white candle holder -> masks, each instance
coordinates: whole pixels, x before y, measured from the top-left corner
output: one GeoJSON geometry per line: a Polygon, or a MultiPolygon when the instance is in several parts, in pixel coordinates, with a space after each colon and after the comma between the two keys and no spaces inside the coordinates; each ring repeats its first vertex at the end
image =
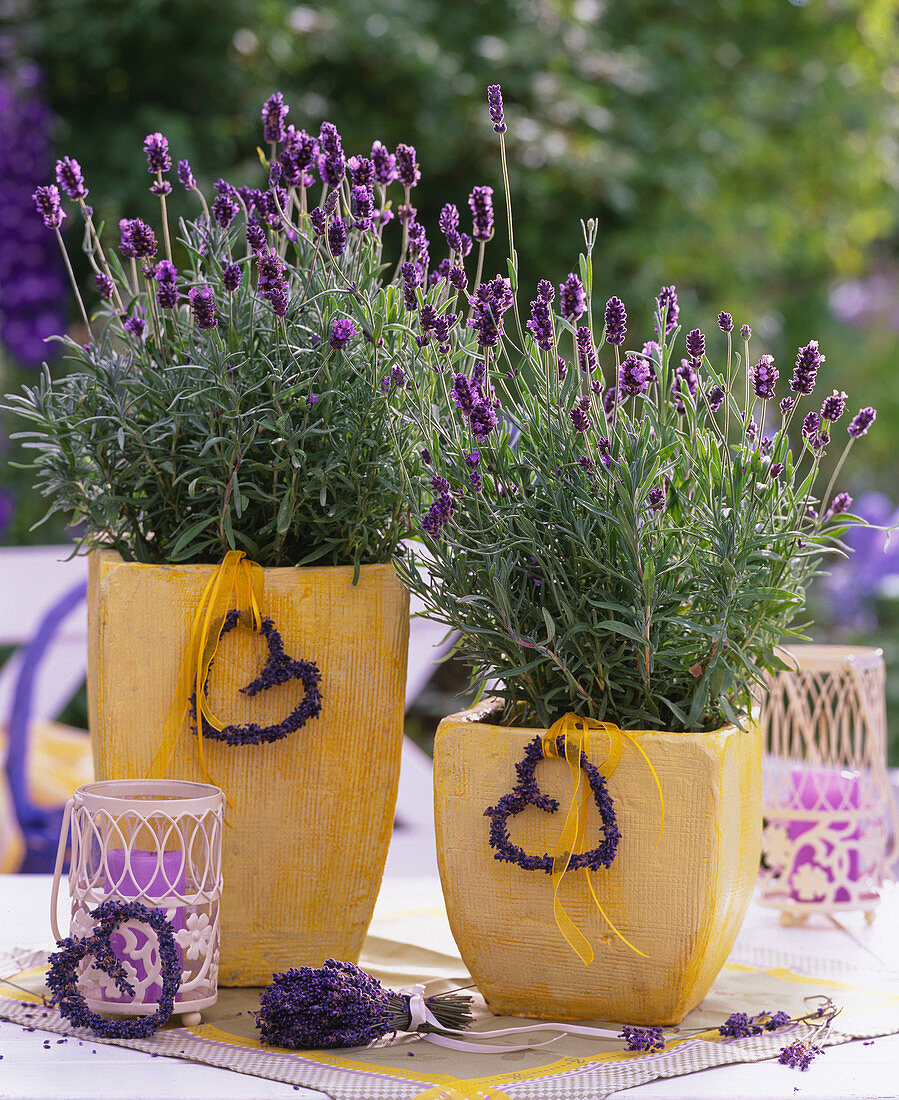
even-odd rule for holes
{"type": "Polygon", "coordinates": [[[762,714],[767,743],[763,788],[764,825],[760,904],[781,909],[782,923],[801,922],[811,912],[864,911],[867,921],[873,921],[884,881],[892,878],[889,867],[897,852],[897,811],[891,793],[886,763],[885,666],[881,649],[832,645],[795,645],[783,647],[782,657],[792,668],[770,677],[762,714]],[[887,850],[886,814],[892,815],[895,830],[891,852],[887,850]]]}
{"type": "MultiPolygon", "coordinates": [[[[57,921],[57,897],[69,826],[72,838],[69,879],[71,905],[70,936],[81,938],[91,935],[95,923],[89,912],[108,899],[138,902],[148,908],[161,910],[171,924],[183,972],[173,1008],[187,1027],[201,1022],[200,1010],[216,1002],[219,953],[219,907],[222,889],[221,854],[224,796],[220,789],[209,784],[167,780],[124,780],[91,783],[79,787],[66,806],[56,863],[51,900],[51,926],[56,940],[62,939],[57,921]]],[[[123,995],[106,973],[85,961],[79,986],[91,1011],[117,1015],[147,1015],[156,1012],[163,974],[155,932],[142,922],[125,921],[110,941],[135,991],[133,999],[123,995]]]]}

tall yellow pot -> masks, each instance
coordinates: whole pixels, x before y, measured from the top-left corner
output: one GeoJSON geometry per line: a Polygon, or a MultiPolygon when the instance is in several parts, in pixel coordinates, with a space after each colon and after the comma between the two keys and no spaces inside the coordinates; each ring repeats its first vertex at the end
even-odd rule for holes
{"type": "MultiPolygon", "coordinates": [[[[604,1019],[644,1026],[677,1024],[704,997],[725,961],[745,914],[758,870],[761,833],[761,729],[755,724],[744,732],[732,726],[710,733],[630,732],[653,763],[664,795],[664,826],[659,844],[660,803],[655,781],[639,752],[625,740],[619,765],[607,782],[622,836],[612,868],[592,873],[598,899],[613,925],[647,957],[640,956],[615,936],[590,899],[583,871],[569,871],[561,882],[560,897],[566,910],[594,948],[594,962],[586,966],[563,938],[554,918],[551,875],[494,859],[485,811],[516,786],[515,764],[523,758],[527,743],[545,731],[488,724],[494,700],[475,708],[442,720],[435,743],[435,804],[439,869],[453,934],[470,972],[495,1014],[561,1019],[604,1019]]],[[[539,763],[535,778],[540,791],[557,799],[561,808],[553,815],[530,806],[507,822],[511,840],[528,854],[554,853],[571,795],[571,781],[565,760],[553,759],[539,763]]],[[[609,749],[606,734],[589,732],[586,745],[587,758],[600,764],[609,749]]],[[[591,799],[585,851],[602,843],[602,829],[591,799]]]]}
{"type": "MultiPolygon", "coordinates": [[[[272,619],[289,657],[314,661],[321,671],[321,715],[279,742],[250,746],[203,741],[210,778],[224,789],[229,801],[224,832],[220,984],[267,985],[273,972],[297,965],[320,965],[326,957],[357,960],[374,907],[393,824],[401,748],[409,622],[409,598],[390,564],[365,566],[355,587],[352,568],[330,567],[266,569],[262,614],[272,619]]],[[[145,777],[161,738],[195,611],[214,565],[147,565],[127,563],[111,551],[92,554],[89,599],[89,708],[98,780],[145,777]]],[[[267,655],[265,640],[243,629],[225,633],[208,681],[212,710],[226,723],[276,724],[289,715],[302,696],[303,686],[294,680],[248,698],[237,691],[256,677],[267,655]]],[[[196,737],[186,726],[166,775],[177,779],[202,780],[196,737]]]]}

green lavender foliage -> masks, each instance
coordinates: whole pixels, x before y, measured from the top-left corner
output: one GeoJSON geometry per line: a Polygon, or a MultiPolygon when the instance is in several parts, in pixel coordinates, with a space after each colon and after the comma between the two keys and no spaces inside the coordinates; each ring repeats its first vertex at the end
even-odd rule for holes
{"type": "MultiPolygon", "coordinates": [[[[717,327],[701,364],[696,396],[675,376],[683,354],[679,327],[660,341],[660,315],[648,309],[631,320],[627,342],[620,352],[602,339],[602,322],[595,323],[600,367],[592,377],[572,366],[562,380],[556,355],[571,356],[575,327],[555,314],[553,351],[541,351],[510,311],[497,348],[479,347],[472,329],[456,326],[448,355],[410,342],[409,384],[396,403],[422,425],[434,476],[448,480],[452,512],[438,533],[420,527],[426,552],[398,564],[405,581],[434,616],[458,630],[457,652],[470,664],[475,685],[498,678],[507,717],[545,727],[568,710],[637,729],[711,730],[749,713],[765,670],[783,667],[775,648],[787,636],[801,636],[806,587],[828,551],[840,551],[839,537],[855,517],[827,506],[833,486],[815,488],[822,451],[804,439],[798,452],[791,448],[788,425],[819,406],[822,395],[804,397],[784,416],[777,400],[757,401],[746,377],[749,341],[738,351],[717,327]],[[486,438],[477,439],[452,400],[453,372],[471,374],[483,362],[488,370],[480,392],[488,402],[492,386],[500,422],[486,438]],[[616,383],[618,363],[627,348],[641,349],[647,340],[656,379],[644,394],[620,400],[606,412],[600,393],[616,383]],[[571,409],[585,400],[591,425],[583,433],[573,427],[571,409]],[[708,406],[709,389],[719,383],[729,395],[717,413],[708,406]],[[476,450],[483,489],[471,485],[471,456],[476,450]],[[651,491],[663,493],[663,506],[653,509],[651,491]],[[747,433],[752,413],[762,430],[747,433]],[[784,472],[772,477],[773,464],[783,462],[784,472]]],[[[410,503],[422,520],[443,488],[409,468],[410,503]]],[[[427,295],[439,311],[457,308],[440,286],[427,295]]],[[[579,270],[592,285],[592,228],[579,270]]],[[[789,392],[782,377],[778,398],[789,392]]]]}
{"type": "MultiPolygon", "coordinates": [[[[245,241],[243,212],[226,230],[202,218],[181,224],[178,247],[190,262],[180,273],[180,305],[171,311],[158,307],[154,282],[124,266],[107,240],[106,255],[128,316],[142,311],[147,327],[142,338],[127,332],[115,308],[99,308],[92,320],[93,340],[84,347],[64,339],[70,372],[54,380],[48,371],[8,405],[30,424],[21,436],[32,453],[37,486],[50,502],[48,514],[63,513],[80,525],[85,546],[112,545],[126,560],[161,563],[218,561],[228,549],[241,549],[262,565],[354,565],[390,560],[403,533],[405,507],[380,390],[382,333],[392,321],[388,311],[373,312],[382,281],[379,235],[351,230],[346,251],[335,259],[294,198],[295,241],[269,230],[270,243],[286,254],[291,306],[282,320],[257,293],[254,259],[245,241]],[[217,305],[217,328],[201,332],[191,315],[185,294],[194,286],[212,286],[217,305]],[[329,347],[330,326],[341,317],[351,319],[357,333],[343,350],[329,347]],[[233,259],[242,266],[242,284],[232,296],[222,285],[222,267],[233,259]]],[[[343,181],[339,209],[348,209],[347,181],[343,181]]]]}

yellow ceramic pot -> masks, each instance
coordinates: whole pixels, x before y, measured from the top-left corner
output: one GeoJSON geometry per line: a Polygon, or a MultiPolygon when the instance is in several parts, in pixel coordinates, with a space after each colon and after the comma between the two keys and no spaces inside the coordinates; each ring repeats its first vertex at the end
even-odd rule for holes
{"type": "MultiPolygon", "coordinates": [[[[235,746],[204,740],[210,778],[224,789],[229,801],[224,832],[220,985],[267,985],[273,972],[300,965],[320,965],[327,956],[356,961],[373,911],[392,830],[401,751],[410,601],[391,564],[363,566],[356,586],[349,566],[266,569],[262,614],[272,619],[289,657],[314,661],[321,671],[322,714],[282,740],[268,744],[235,746]]],[[[89,599],[89,704],[97,780],[144,777],[160,743],[194,614],[214,565],[158,566],[126,563],[112,551],[92,554],[89,599]]],[[[243,629],[225,633],[208,681],[211,708],[224,722],[272,725],[284,719],[302,698],[303,686],[294,680],[248,698],[237,691],[256,678],[268,652],[263,638],[243,629]]],[[[186,724],[167,774],[170,778],[201,781],[196,737],[186,724]]]]}
{"type": "MultiPolygon", "coordinates": [[[[647,957],[637,954],[613,934],[591,900],[583,871],[569,871],[561,882],[560,897],[566,910],[594,948],[595,960],[586,966],[563,938],[554,919],[551,875],[494,859],[485,811],[516,786],[515,764],[523,758],[526,744],[545,731],[488,724],[497,701],[488,699],[478,707],[442,720],[435,743],[435,805],[439,868],[452,931],[471,975],[495,1014],[560,1019],[603,1019],[643,1026],[677,1024],[704,997],[726,959],[745,914],[757,874],[760,854],[762,730],[754,723],[745,732],[731,726],[709,733],[630,732],[653,763],[664,795],[665,821],[659,844],[660,803],[655,781],[639,752],[625,739],[620,763],[608,783],[622,837],[613,864],[591,875],[601,904],[613,925],[647,957]]],[[[511,840],[528,854],[554,853],[571,795],[571,779],[564,759],[542,760],[534,776],[540,791],[558,800],[561,809],[553,815],[531,806],[507,821],[511,840]]],[[[590,731],[585,741],[587,758],[600,764],[610,744],[605,733],[590,731]]],[[[602,842],[600,821],[591,800],[584,850],[602,842]]]]}

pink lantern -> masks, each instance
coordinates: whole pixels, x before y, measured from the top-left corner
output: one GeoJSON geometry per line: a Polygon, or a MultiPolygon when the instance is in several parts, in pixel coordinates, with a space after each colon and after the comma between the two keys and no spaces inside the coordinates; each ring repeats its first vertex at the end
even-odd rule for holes
{"type": "MultiPolygon", "coordinates": [[[[171,924],[183,974],[174,1009],[188,1026],[200,1022],[200,1010],[216,1002],[219,948],[219,906],[222,888],[221,849],[224,797],[220,789],[208,784],[166,780],[125,780],[81,785],[67,804],[57,856],[51,903],[51,924],[56,940],[62,939],[57,922],[58,889],[69,827],[72,839],[69,878],[71,913],[69,936],[89,937],[95,924],[89,913],[105,900],[136,901],[149,908],[161,910],[171,924]]],[[[78,984],[91,1011],[113,1014],[144,1015],[155,1013],[161,991],[162,971],[155,932],[144,923],[125,921],[109,940],[135,990],[134,999],[123,995],[109,976],[92,965],[86,965],[78,984]]]]}

